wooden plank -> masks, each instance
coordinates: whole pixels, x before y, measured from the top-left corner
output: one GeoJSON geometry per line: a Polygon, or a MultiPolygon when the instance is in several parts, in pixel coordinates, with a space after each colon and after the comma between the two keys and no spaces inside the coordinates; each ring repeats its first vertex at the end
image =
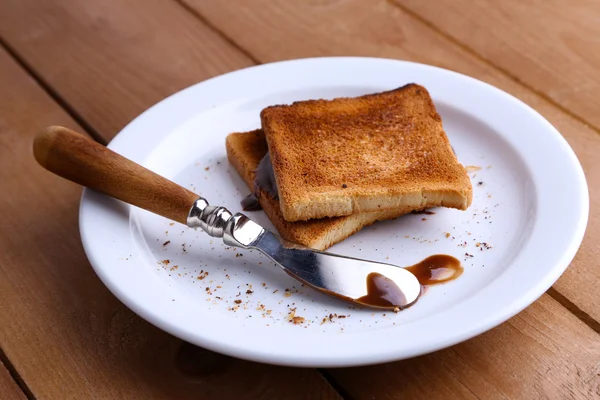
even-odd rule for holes
{"type": "Polygon", "coordinates": [[[106,138],[111,138],[127,123],[149,107],[172,93],[198,82],[222,73],[252,65],[250,60],[175,2],[160,0],[108,0],[104,1],[70,0],[35,1],[8,0],[0,2],[0,36],[47,82],[60,93],[67,103],[74,105],[82,118],[106,138]]]}
{"type": "Polygon", "coordinates": [[[0,290],[2,296],[0,311],[0,341],[6,356],[37,398],[60,399],[112,398],[119,399],[209,398],[220,399],[245,398],[306,398],[310,395],[330,399],[339,397],[316,370],[273,367],[234,359],[190,346],[150,325],[123,306],[101,283],[88,263],[80,243],[77,222],[80,188],[48,173],[36,164],[31,153],[32,137],[41,126],[59,124],[78,130],[82,130],[4,51],[0,51],[0,148],[0,168],[2,224],[0,231],[0,290]]]}
{"type": "Polygon", "coordinates": [[[583,0],[567,2],[563,0],[538,0],[532,1],[506,0],[493,3],[483,0],[445,0],[433,2],[414,0],[392,0],[424,19],[441,31],[472,49],[487,60],[503,69],[535,90],[547,96],[596,127],[600,128],[600,98],[598,94],[600,90],[600,23],[600,3],[593,0],[583,0]]]}
{"type": "MultiPolygon", "coordinates": [[[[580,124],[573,125],[572,118],[558,112],[555,108],[488,66],[480,62],[413,19],[384,2],[323,2],[306,5],[299,2],[230,2],[226,11],[220,10],[224,5],[212,2],[203,5],[224,14],[218,18],[198,9],[213,23],[239,43],[244,44],[261,61],[302,56],[340,54],[374,55],[412,59],[458,69],[498,85],[531,103],[537,101],[542,112],[556,113],[554,124],[562,123],[571,127],[573,138],[577,135],[576,129],[587,135],[588,130],[580,124]],[[317,8],[309,14],[303,13],[303,7],[317,8]]],[[[522,353],[534,361],[516,364],[506,347],[498,345],[501,349],[494,352],[496,362],[513,365],[514,374],[525,374],[525,368],[543,372],[544,364],[534,362],[541,357],[538,346],[522,353]]],[[[586,327],[578,323],[556,326],[566,341],[572,341],[574,350],[579,350],[587,344],[587,340],[580,341],[580,337],[586,337],[586,327]]],[[[574,355],[570,360],[554,359],[555,368],[567,370],[581,357],[586,361],[588,356],[583,353],[574,355]]],[[[473,369],[465,372],[476,374],[471,380],[466,390],[476,390],[473,381],[488,383],[484,374],[473,369]]],[[[31,7],[30,24],[19,29],[35,31],[39,11],[31,7]]],[[[502,383],[490,382],[490,393],[508,391],[502,383]]],[[[478,346],[472,352],[478,356],[490,350],[486,347],[478,346]]],[[[541,321],[553,319],[540,311],[534,309],[536,315],[541,321]]],[[[510,343],[514,330],[522,332],[525,328],[509,329],[507,342],[510,343]]],[[[18,47],[20,54],[24,54],[27,43],[20,41],[18,47]]],[[[432,387],[451,383],[430,379],[432,387]]],[[[538,326],[541,322],[527,318],[528,324],[538,326]]],[[[590,136],[585,136],[593,144],[596,137],[592,131],[590,136]]],[[[397,386],[389,386],[389,393],[396,393],[393,389],[400,390],[397,386]]],[[[53,43],[54,52],[61,48],[59,43],[53,43]]],[[[34,67],[44,69],[44,63],[38,62],[34,67]]],[[[594,382],[586,381],[586,387],[593,387],[594,382]]],[[[121,79],[119,84],[128,85],[127,80],[121,79]]],[[[101,80],[95,83],[100,87],[105,83],[101,80]]],[[[359,381],[362,375],[355,375],[354,379],[359,381]]],[[[0,30],[5,29],[0,19],[0,30]]],[[[8,38],[9,43],[13,46],[15,42],[8,38]]],[[[443,358],[440,363],[451,362],[443,358]]],[[[575,379],[571,374],[564,378],[575,379]]],[[[29,62],[34,56],[25,57],[29,62]]],[[[542,326],[535,329],[543,332],[542,326]]],[[[546,297],[541,301],[552,301],[546,297]]],[[[563,379],[565,386],[570,383],[563,379]]],[[[381,390],[388,388],[382,384],[381,390]]],[[[391,379],[397,379],[392,373],[391,379]]],[[[157,339],[154,344],[161,343],[157,339]]]]}
{"type": "Polygon", "coordinates": [[[547,118],[558,128],[574,149],[585,170],[591,197],[591,212],[586,237],[576,259],[554,287],[579,314],[590,319],[596,327],[600,319],[596,282],[600,281],[600,269],[596,268],[600,254],[600,161],[597,156],[600,152],[600,138],[594,130],[562,111],[553,104],[482,61],[389,2],[384,0],[372,1],[348,0],[341,2],[290,2],[283,0],[231,0],[225,3],[206,0],[185,0],[198,12],[261,62],[304,57],[342,55],[373,56],[402,59],[426,63],[461,72],[492,84],[523,100],[547,118]]]}
{"type": "Polygon", "coordinates": [[[369,367],[329,370],[330,374],[351,398],[392,399],[505,399],[590,399],[600,396],[600,341],[597,334],[572,315],[554,300],[546,295],[516,317],[494,329],[469,341],[435,353],[409,360],[369,367]]]}
{"type": "Polygon", "coordinates": [[[8,400],[25,400],[26,396],[13,379],[3,363],[0,361],[0,393],[2,394],[2,398],[8,400]]]}

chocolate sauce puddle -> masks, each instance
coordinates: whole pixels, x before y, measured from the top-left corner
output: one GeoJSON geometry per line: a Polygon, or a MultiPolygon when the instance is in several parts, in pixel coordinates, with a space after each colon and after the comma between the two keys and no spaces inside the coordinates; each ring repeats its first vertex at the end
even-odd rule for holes
{"type": "MultiPolygon", "coordinates": [[[[411,266],[405,268],[416,276],[418,280],[423,287],[445,283],[456,279],[461,276],[464,270],[459,260],[449,255],[438,254],[428,257],[420,262],[411,266]]],[[[382,307],[397,307],[400,309],[410,306],[407,302],[406,298],[404,294],[395,282],[381,274],[377,273],[371,273],[366,277],[367,295],[355,299],[356,302],[369,306],[382,307]]]]}
{"type": "Polygon", "coordinates": [[[420,283],[425,286],[434,285],[448,282],[456,279],[462,274],[464,270],[459,260],[451,256],[440,254],[431,256],[412,266],[405,268],[416,276],[420,283]]]}

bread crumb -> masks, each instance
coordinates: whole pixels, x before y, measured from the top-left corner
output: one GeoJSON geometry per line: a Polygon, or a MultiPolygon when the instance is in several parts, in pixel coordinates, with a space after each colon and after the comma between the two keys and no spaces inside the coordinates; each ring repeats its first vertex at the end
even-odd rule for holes
{"type": "Polygon", "coordinates": [[[196,279],[198,280],[202,280],[206,278],[209,274],[207,271],[201,270],[199,275],[198,275],[196,279]]]}
{"type": "Polygon", "coordinates": [[[295,315],[296,308],[290,308],[290,312],[289,310],[287,317],[285,317],[289,320],[291,320],[295,315]]]}

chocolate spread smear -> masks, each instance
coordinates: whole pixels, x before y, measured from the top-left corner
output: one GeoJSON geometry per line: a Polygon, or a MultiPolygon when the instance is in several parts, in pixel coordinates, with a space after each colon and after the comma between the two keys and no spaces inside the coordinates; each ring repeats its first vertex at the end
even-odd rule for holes
{"type": "Polygon", "coordinates": [[[255,172],[254,193],[252,193],[242,200],[241,204],[244,211],[253,211],[262,209],[258,200],[258,190],[259,188],[267,193],[275,199],[279,198],[274,172],[269,153],[267,152],[259,163],[255,172]]]}

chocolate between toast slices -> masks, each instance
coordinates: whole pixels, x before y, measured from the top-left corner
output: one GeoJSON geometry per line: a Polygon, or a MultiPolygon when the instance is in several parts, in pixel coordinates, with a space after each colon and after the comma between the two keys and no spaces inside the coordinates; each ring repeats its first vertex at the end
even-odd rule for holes
{"type": "Polygon", "coordinates": [[[367,212],[401,210],[416,210],[441,206],[466,210],[472,201],[472,186],[466,171],[456,158],[442,126],[442,121],[426,89],[416,84],[410,84],[395,90],[353,98],[340,98],[332,100],[313,100],[268,107],[261,112],[262,127],[265,133],[276,179],[282,216],[288,222],[359,214],[367,212]]]}
{"type": "MultiPolygon", "coordinates": [[[[355,214],[343,217],[325,218],[316,220],[293,222],[284,221],[278,200],[264,190],[257,188],[256,193],[259,201],[264,210],[282,237],[296,243],[319,250],[324,250],[348,237],[363,228],[379,220],[391,219],[407,213],[414,210],[394,210],[355,214]]],[[[226,140],[226,147],[228,159],[252,191],[255,187],[255,171],[259,163],[268,150],[263,130],[257,130],[250,132],[229,134],[226,140]]]]}

